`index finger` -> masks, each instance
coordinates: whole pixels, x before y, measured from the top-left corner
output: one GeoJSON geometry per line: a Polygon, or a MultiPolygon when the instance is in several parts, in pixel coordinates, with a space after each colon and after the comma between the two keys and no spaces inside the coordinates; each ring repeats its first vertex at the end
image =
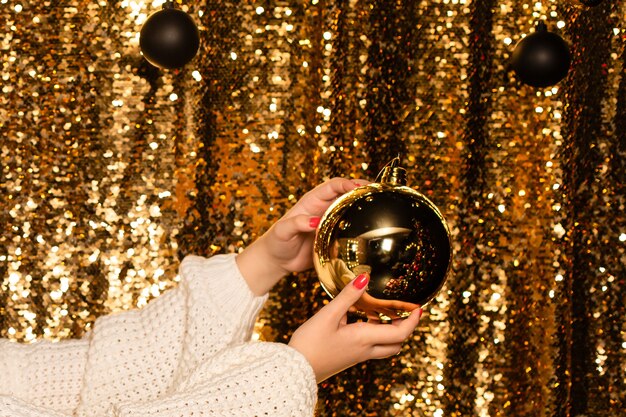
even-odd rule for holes
{"type": "Polygon", "coordinates": [[[345,178],[336,177],[321,184],[306,193],[294,207],[290,211],[290,215],[306,213],[313,216],[321,216],[331,204],[335,200],[342,195],[360,186],[369,183],[364,180],[353,180],[345,178]]]}
{"type": "Polygon", "coordinates": [[[326,201],[333,200],[342,195],[360,186],[365,185],[370,182],[360,179],[353,180],[339,177],[335,177],[319,185],[309,192],[310,197],[326,201]]]}

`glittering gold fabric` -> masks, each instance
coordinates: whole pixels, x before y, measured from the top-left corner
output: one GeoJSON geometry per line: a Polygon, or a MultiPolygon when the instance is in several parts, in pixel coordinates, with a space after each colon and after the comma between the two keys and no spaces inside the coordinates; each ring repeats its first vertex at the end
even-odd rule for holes
{"type": "MultiPolygon", "coordinates": [[[[592,8],[579,1],[364,0],[198,1],[179,5],[193,16],[202,32],[199,55],[182,70],[160,71],[149,65],[139,54],[138,33],[148,14],[159,9],[162,2],[85,0],[41,1],[0,0],[0,76],[0,335],[19,341],[81,337],[99,315],[141,306],[175,284],[177,264],[183,255],[238,251],[252,241],[314,184],[335,175],[372,178],[386,162],[401,153],[412,185],[440,206],[451,226],[454,243],[453,271],[444,290],[427,309],[418,331],[397,357],[356,366],[320,385],[319,416],[617,416],[626,409],[626,215],[626,153],[625,2],[607,0],[592,8]],[[570,43],[573,59],[570,75],[555,87],[537,89],[518,83],[507,62],[516,42],[531,31],[538,18],[570,43]]],[[[260,339],[281,341],[328,300],[312,272],[290,277],[276,288],[256,326],[260,339]]]]}

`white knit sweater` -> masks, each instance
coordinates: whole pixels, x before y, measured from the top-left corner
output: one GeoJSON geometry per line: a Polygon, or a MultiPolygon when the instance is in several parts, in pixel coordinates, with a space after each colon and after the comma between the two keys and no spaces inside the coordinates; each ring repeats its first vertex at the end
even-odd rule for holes
{"type": "Polygon", "coordinates": [[[313,370],[302,355],[285,344],[251,341],[252,330],[257,316],[267,298],[254,296],[237,268],[234,255],[219,255],[208,259],[195,256],[186,257],[180,267],[181,284],[151,302],[143,309],[108,315],[97,320],[92,331],[84,339],[58,342],[41,341],[33,344],[21,344],[0,339],[0,417],[22,417],[181,416],[313,416],[318,391],[313,370]]]}

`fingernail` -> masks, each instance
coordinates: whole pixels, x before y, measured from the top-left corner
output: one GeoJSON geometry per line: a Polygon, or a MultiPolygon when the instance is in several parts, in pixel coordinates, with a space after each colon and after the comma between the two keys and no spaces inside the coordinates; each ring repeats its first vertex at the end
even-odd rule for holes
{"type": "Polygon", "coordinates": [[[418,312],[418,318],[421,319],[423,313],[423,309],[422,308],[418,308],[417,314],[418,312]]]}
{"type": "Polygon", "coordinates": [[[319,224],[320,223],[321,217],[311,217],[309,221],[309,224],[311,228],[316,228],[319,224]]]}
{"type": "Polygon", "coordinates": [[[358,290],[362,289],[368,284],[369,280],[369,275],[365,273],[359,275],[354,279],[353,284],[358,290]]]}

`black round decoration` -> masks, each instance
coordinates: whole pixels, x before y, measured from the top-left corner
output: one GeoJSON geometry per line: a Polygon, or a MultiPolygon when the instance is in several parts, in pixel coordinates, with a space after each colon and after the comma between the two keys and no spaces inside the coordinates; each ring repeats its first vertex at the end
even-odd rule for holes
{"type": "Polygon", "coordinates": [[[189,62],[196,54],[199,48],[199,33],[196,25],[191,17],[185,12],[175,8],[169,2],[164,5],[163,9],[150,15],[144,24],[140,32],[140,47],[143,55],[148,62],[157,67],[168,69],[180,68],[189,62]]]}
{"type": "Polygon", "coordinates": [[[512,67],[519,79],[525,84],[536,87],[545,87],[553,85],[560,81],[566,76],[570,66],[571,58],[568,45],[559,35],[548,31],[545,23],[539,22],[534,33],[527,36],[518,42],[513,52],[511,60],[512,67]]]}
{"type": "Polygon", "coordinates": [[[594,7],[600,4],[604,0],[575,0],[575,2],[581,5],[590,7],[594,7]]]}

